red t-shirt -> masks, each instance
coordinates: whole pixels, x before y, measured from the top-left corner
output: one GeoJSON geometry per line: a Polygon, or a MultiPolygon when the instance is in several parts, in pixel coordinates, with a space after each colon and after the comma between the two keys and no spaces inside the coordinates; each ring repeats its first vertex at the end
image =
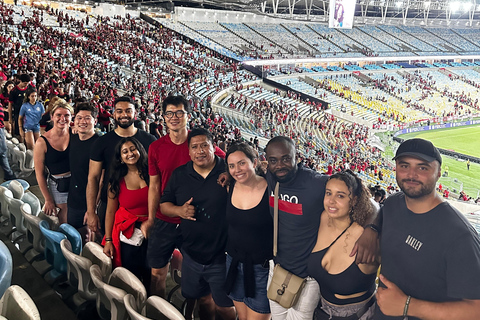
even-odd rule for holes
{"type": "MultiPolygon", "coordinates": [[[[179,145],[174,144],[170,139],[169,135],[165,135],[151,144],[149,148],[148,158],[149,166],[149,174],[152,176],[161,175],[161,193],[162,195],[169,179],[176,168],[185,164],[191,160],[188,148],[188,140],[179,145]]],[[[159,207],[156,213],[156,217],[164,221],[179,224],[182,218],[165,216],[161,212],[159,207]]],[[[225,158],[225,153],[216,146],[215,154],[221,158],[225,158]]]]}

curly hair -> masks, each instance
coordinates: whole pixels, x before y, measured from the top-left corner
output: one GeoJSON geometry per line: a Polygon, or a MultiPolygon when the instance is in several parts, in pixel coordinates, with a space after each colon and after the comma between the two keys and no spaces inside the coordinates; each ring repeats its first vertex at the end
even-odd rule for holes
{"type": "Polygon", "coordinates": [[[120,189],[120,182],[122,178],[126,176],[128,172],[128,168],[126,164],[122,162],[121,157],[121,151],[122,147],[125,143],[129,142],[133,143],[136,148],[139,152],[140,156],[136,164],[137,168],[140,173],[140,178],[143,179],[149,186],[148,161],[148,157],[146,152],[144,148],[140,142],[136,139],[132,137],[126,137],[121,139],[115,148],[114,157],[111,164],[110,169],[110,173],[108,181],[109,185],[109,191],[113,193],[115,199],[118,197],[120,189]]]}
{"type": "Polygon", "coordinates": [[[352,221],[357,223],[363,227],[365,226],[367,220],[373,216],[375,212],[375,208],[371,201],[369,196],[370,194],[369,190],[365,187],[361,180],[355,173],[350,170],[344,171],[331,175],[327,182],[333,179],[337,179],[345,183],[350,192],[350,202],[351,206],[350,217],[352,221]]]}

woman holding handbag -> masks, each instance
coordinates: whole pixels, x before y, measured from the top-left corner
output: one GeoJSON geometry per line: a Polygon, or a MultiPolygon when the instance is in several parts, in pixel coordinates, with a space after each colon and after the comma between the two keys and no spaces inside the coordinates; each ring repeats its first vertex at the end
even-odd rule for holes
{"type": "Polygon", "coordinates": [[[34,163],[36,178],[40,189],[45,200],[44,210],[45,214],[49,215],[58,216],[60,224],[67,223],[67,209],[68,189],[71,177],[69,159],[70,137],[70,123],[73,112],[73,108],[63,99],[59,99],[55,104],[51,112],[53,124],[53,129],[47,132],[35,143],[34,150],[34,163]]]}
{"type": "Polygon", "coordinates": [[[229,194],[227,205],[228,239],[226,248],[227,252],[227,269],[226,290],[229,296],[233,300],[240,320],[265,320],[270,319],[270,309],[267,294],[267,285],[269,269],[269,261],[273,255],[273,222],[269,209],[267,186],[265,178],[257,174],[256,170],[258,161],[256,151],[246,143],[236,143],[229,147],[226,156],[226,160],[231,183],[228,190],[229,194]]]}
{"type": "Polygon", "coordinates": [[[144,283],[145,287],[149,288],[151,270],[148,266],[146,257],[147,249],[146,230],[142,224],[148,219],[148,185],[149,181],[147,153],[139,141],[132,137],[127,137],[120,140],[115,149],[114,158],[111,165],[111,174],[108,180],[108,198],[105,224],[104,253],[112,259],[114,267],[123,266],[132,272],[144,283]]]}
{"type": "Polygon", "coordinates": [[[321,218],[317,241],[308,262],[308,269],[309,275],[316,279],[320,286],[321,298],[314,315],[314,319],[318,320],[329,319],[359,319],[363,320],[372,319],[375,306],[375,281],[378,264],[355,264],[355,258],[349,255],[355,243],[363,232],[366,223],[375,212],[374,206],[370,200],[368,191],[363,185],[361,180],[351,170],[332,175],[327,182],[324,203],[324,209],[321,218]]]}

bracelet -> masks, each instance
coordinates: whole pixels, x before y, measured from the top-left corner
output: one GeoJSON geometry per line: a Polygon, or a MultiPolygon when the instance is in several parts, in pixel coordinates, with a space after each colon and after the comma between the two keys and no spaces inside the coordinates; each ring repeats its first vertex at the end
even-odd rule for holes
{"type": "Polygon", "coordinates": [[[411,296],[410,295],[408,296],[407,297],[404,309],[403,315],[404,319],[408,319],[407,315],[410,301],[411,300],[411,296]]]}
{"type": "Polygon", "coordinates": [[[111,242],[114,240],[111,238],[105,238],[105,241],[107,242],[111,242]]]}
{"type": "Polygon", "coordinates": [[[375,225],[376,224],[369,224],[365,226],[365,228],[369,228],[376,232],[378,233],[376,234],[380,234],[381,232],[381,231],[380,227],[375,225]]]}

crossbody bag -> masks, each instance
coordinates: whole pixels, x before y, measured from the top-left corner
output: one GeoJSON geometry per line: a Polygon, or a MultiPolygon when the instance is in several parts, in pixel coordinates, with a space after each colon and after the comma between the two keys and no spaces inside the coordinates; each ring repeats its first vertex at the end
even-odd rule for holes
{"type": "MultiPolygon", "coordinates": [[[[276,264],[274,268],[272,279],[267,292],[267,296],[269,299],[278,303],[285,308],[289,308],[295,305],[298,300],[303,289],[306,283],[306,279],[297,276],[281,267],[280,264],[276,264]]],[[[275,187],[274,196],[274,228],[273,251],[273,256],[276,257],[277,253],[278,227],[278,204],[279,182],[277,182],[275,187]]]]}

